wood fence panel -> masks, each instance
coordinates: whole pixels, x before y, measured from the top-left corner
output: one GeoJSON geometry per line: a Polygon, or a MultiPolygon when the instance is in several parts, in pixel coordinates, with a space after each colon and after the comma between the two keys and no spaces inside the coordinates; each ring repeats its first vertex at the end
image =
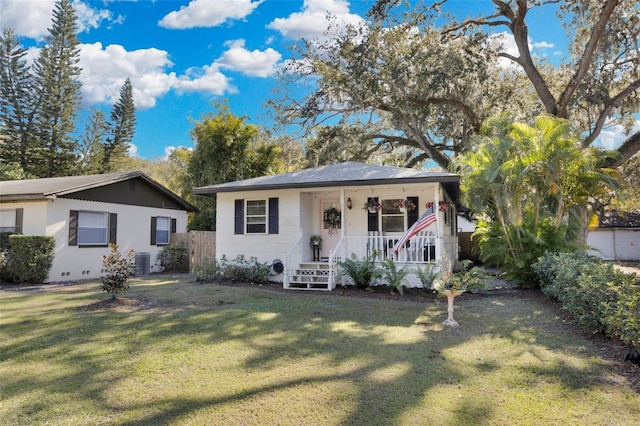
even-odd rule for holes
{"type": "Polygon", "coordinates": [[[215,259],[216,255],[215,238],[215,231],[190,231],[187,233],[182,233],[172,234],[171,239],[171,244],[181,244],[185,245],[187,249],[189,265],[188,267],[190,272],[192,273],[195,266],[201,265],[204,260],[211,259],[215,259]]]}

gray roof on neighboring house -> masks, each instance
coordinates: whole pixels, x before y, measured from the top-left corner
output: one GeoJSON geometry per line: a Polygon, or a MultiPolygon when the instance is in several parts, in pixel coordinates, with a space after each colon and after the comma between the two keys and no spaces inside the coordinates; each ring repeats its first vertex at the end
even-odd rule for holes
{"type": "Polygon", "coordinates": [[[459,175],[443,172],[437,172],[389,166],[376,165],[354,162],[341,163],[306,169],[278,175],[267,176],[201,187],[195,188],[192,193],[200,195],[213,195],[220,192],[231,192],[296,188],[309,188],[364,185],[380,185],[404,183],[414,183],[441,182],[453,198],[458,199],[459,175]]]}
{"type": "Polygon", "coordinates": [[[193,211],[198,209],[142,172],[135,171],[106,174],[60,177],[33,179],[9,181],[0,181],[0,201],[36,200],[68,195],[85,190],[92,189],[120,182],[138,178],[142,179],[163,194],[188,210],[193,211]]]}
{"type": "Polygon", "coordinates": [[[640,214],[636,213],[614,211],[616,210],[605,213],[599,216],[599,228],[640,228],[640,214]]]}

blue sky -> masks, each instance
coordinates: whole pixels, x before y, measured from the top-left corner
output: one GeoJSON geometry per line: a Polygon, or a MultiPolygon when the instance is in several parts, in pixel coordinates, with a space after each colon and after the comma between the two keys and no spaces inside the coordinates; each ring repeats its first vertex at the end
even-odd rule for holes
{"type": "MultiPolygon", "coordinates": [[[[274,73],[289,57],[287,46],[303,37],[321,37],[327,27],[326,14],[331,13],[343,24],[360,22],[373,1],[315,0],[193,0],[84,1],[75,0],[74,6],[80,19],[81,62],[84,103],[110,110],[125,79],[131,78],[138,118],[132,153],[147,159],[162,157],[174,146],[192,147],[190,118],[197,119],[212,110],[211,103],[227,99],[232,113],[248,117],[247,122],[271,128],[264,102],[273,96],[274,73]]],[[[36,48],[50,26],[54,0],[0,0],[0,25],[14,27],[24,46],[36,48]]],[[[552,60],[565,52],[564,34],[552,14],[529,17],[532,52],[552,60]]],[[[473,13],[491,3],[486,0],[457,0],[454,5],[459,14],[473,13]]]]}

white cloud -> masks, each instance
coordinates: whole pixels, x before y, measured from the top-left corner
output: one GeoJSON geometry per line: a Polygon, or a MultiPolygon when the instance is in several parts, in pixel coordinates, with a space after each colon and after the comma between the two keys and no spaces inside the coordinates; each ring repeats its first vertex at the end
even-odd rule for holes
{"type": "Polygon", "coordinates": [[[169,59],[167,52],[154,48],[137,50],[129,52],[119,45],[110,45],[103,49],[102,44],[98,42],[91,44],[84,44],[80,46],[80,64],[82,71],[80,78],[83,84],[82,88],[84,101],[90,104],[95,103],[114,103],[118,98],[120,89],[126,78],[130,78],[133,88],[134,102],[137,108],[144,109],[154,106],[157,98],[165,94],[175,85],[177,78],[174,73],[168,73],[164,70],[173,65],[169,59]]]}
{"type": "Polygon", "coordinates": [[[119,91],[127,77],[132,81],[134,102],[137,109],[146,109],[155,106],[157,99],[172,90],[180,92],[203,92],[219,95],[236,92],[229,79],[219,71],[218,65],[214,64],[207,66],[190,68],[182,75],[168,71],[173,65],[168,56],[168,52],[154,48],[127,51],[123,46],[113,44],[103,48],[102,44],[98,43],[80,45],[80,64],[82,71],[80,78],[82,84],[83,99],[87,104],[116,102],[119,96],[119,91]]]}
{"type": "Polygon", "coordinates": [[[180,148],[185,149],[189,151],[193,151],[193,147],[177,146],[165,146],[164,149],[164,155],[163,160],[168,160],[173,151],[180,148]]]}
{"type": "Polygon", "coordinates": [[[158,24],[162,27],[172,29],[184,29],[198,27],[212,27],[220,25],[229,20],[236,20],[243,19],[254,11],[264,0],[252,2],[251,0],[226,0],[222,1],[218,0],[192,0],[187,6],[183,6],[177,11],[171,12],[161,19],[158,24]]]}
{"type": "Polygon", "coordinates": [[[556,47],[555,46],[553,43],[545,42],[547,41],[543,41],[541,42],[537,42],[533,43],[533,47],[539,49],[544,49],[556,47]]]}
{"type": "MultiPolygon", "coordinates": [[[[624,128],[620,125],[612,125],[614,126],[605,127],[596,139],[594,145],[601,146],[607,149],[616,149],[628,138],[628,134],[624,130],[624,128]]],[[[640,131],[640,119],[637,119],[630,133],[629,134],[633,134],[640,131]]]]}
{"type": "Polygon", "coordinates": [[[129,149],[128,147],[127,153],[129,157],[139,157],[138,153],[138,149],[136,145],[132,144],[129,144],[129,149]]]}
{"type": "Polygon", "coordinates": [[[175,84],[175,88],[181,92],[207,92],[216,95],[222,95],[225,93],[236,93],[236,89],[231,83],[230,79],[220,72],[217,65],[213,64],[209,66],[197,67],[189,68],[183,76],[181,76],[175,84]]]}
{"type": "MultiPolygon", "coordinates": [[[[14,29],[19,36],[25,36],[37,40],[43,39],[52,23],[53,11],[55,7],[55,0],[41,0],[35,1],[13,0],[0,0],[0,14],[3,27],[10,27],[14,29]]],[[[123,18],[121,17],[114,19],[110,11],[103,9],[98,9],[91,7],[89,3],[77,0],[72,3],[78,17],[78,29],[80,32],[99,27],[103,21],[112,22],[121,22],[123,18]]]]}
{"type": "Polygon", "coordinates": [[[250,76],[265,77],[272,75],[275,71],[276,65],[281,59],[282,55],[272,48],[268,48],[263,51],[256,50],[250,51],[245,48],[245,41],[240,39],[228,42],[230,49],[214,62],[222,68],[238,71],[250,76]]]}
{"type": "MultiPolygon", "coordinates": [[[[499,51],[510,55],[514,57],[519,57],[520,55],[514,38],[512,34],[507,32],[501,32],[499,33],[493,34],[489,37],[490,43],[494,43],[495,47],[497,47],[499,51]]],[[[520,69],[520,66],[509,59],[501,56],[498,60],[498,66],[505,69],[520,69]]],[[[531,50],[532,46],[531,42],[529,41],[528,49],[531,50]]]]}
{"type": "Polygon", "coordinates": [[[301,12],[294,13],[286,18],[277,18],[266,27],[279,31],[283,35],[291,39],[309,38],[325,38],[325,33],[329,28],[330,22],[327,15],[329,14],[335,16],[335,22],[331,23],[337,26],[331,30],[335,33],[339,31],[347,25],[359,25],[364,21],[359,15],[349,13],[349,2],[342,0],[305,0],[301,12]]]}

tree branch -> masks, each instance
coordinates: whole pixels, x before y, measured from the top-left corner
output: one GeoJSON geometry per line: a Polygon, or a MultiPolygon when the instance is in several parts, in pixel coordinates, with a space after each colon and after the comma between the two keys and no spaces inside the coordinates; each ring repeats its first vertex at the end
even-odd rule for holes
{"type": "Polygon", "coordinates": [[[597,137],[600,133],[612,109],[621,101],[640,87],[640,79],[633,82],[609,101],[602,110],[596,122],[594,129],[585,140],[583,143],[584,146],[589,146],[597,137]]]}
{"type": "Polygon", "coordinates": [[[602,11],[595,26],[593,28],[590,38],[585,47],[583,54],[582,54],[577,68],[569,83],[560,96],[555,114],[559,117],[564,118],[568,118],[567,109],[571,99],[577,88],[589,69],[591,65],[594,53],[600,41],[612,14],[620,0],[606,0],[602,8],[602,11]]]}

